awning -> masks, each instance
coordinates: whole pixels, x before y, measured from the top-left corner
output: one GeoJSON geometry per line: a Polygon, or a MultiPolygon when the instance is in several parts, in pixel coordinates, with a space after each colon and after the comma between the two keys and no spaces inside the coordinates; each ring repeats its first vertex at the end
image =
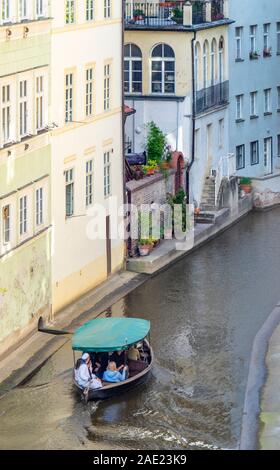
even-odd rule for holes
{"type": "Polygon", "coordinates": [[[142,340],[147,336],[150,330],[150,322],[142,319],[126,318],[120,318],[114,317],[112,318],[99,318],[88,322],[78,329],[75,333],[72,340],[72,349],[75,350],[87,352],[107,352],[124,350],[130,345],[142,340]]]}

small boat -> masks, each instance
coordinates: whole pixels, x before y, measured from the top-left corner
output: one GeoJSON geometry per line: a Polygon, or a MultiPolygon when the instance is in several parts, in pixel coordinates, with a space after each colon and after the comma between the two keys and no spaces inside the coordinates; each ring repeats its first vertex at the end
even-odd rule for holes
{"type": "MultiPolygon", "coordinates": [[[[150,322],[142,319],[112,317],[114,318],[100,318],[87,322],[74,333],[72,340],[72,348],[74,352],[74,362],[75,360],[75,351],[94,353],[108,353],[118,351],[124,351],[128,350],[130,346],[140,343],[140,360],[127,360],[127,364],[129,368],[129,377],[124,381],[116,383],[111,383],[102,381],[102,387],[98,389],[88,390],[86,397],[88,401],[107,399],[111,397],[119,395],[131,389],[144,383],[148,375],[152,368],[154,359],[153,351],[150,345],[149,337],[150,329],[150,322]]],[[[76,389],[80,392],[83,392],[83,388],[79,386],[74,377],[73,378],[76,389]]]]}

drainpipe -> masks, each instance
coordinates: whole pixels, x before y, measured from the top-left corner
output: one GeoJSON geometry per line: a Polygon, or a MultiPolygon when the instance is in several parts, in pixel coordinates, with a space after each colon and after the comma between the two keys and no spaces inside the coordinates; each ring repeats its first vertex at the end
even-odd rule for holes
{"type": "Polygon", "coordinates": [[[189,186],[190,176],[190,172],[195,159],[195,131],[196,117],[195,100],[196,96],[195,95],[195,71],[194,54],[194,50],[196,38],[196,31],[194,31],[194,35],[191,42],[191,49],[192,71],[192,138],[191,159],[189,163],[188,163],[186,175],[186,188],[187,202],[189,205],[190,199],[190,190],[189,186]]]}
{"type": "MultiPolygon", "coordinates": [[[[122,18],[122,30],[121,45],[122,49],[121,58],[121,76],[122,94],[121,98],[122,106],[122,128],[121,132],[122,148],[122,161],[123,183],[123,204],[127,204],[126,181],[126,177],[125,154],[125,114],[124,107],[125,99],[123,82],[124,76],[124,52],[125,30],[125,20],[124,22],[125,14],[125,4],[126,0],[122,0],[122,12],[121,10],[122,18]]],[[[124,241],[125,252],[124,263],[126,263],[127,259],[127,243],[124,241]]]]}

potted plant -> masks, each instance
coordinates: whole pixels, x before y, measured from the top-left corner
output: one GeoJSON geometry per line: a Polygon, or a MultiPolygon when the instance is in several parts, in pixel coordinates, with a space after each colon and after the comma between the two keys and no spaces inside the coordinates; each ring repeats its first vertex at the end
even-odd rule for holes
{"type": "Polygon", "coordinates": [[[153,160],[148,160],[148,161],[147,165],[143,166],[143,172],[149,176],[154,175],[158,166],[157,162],[153,160]]]}
{"type": "Polygon", "coordinates": [[[133,13],[134,21],[140,21],[144,19],[144,14],[143,10],[139,9],[135,9],[133,13]]]}
{"type": "Polygon", "coordinates": [[[263,57],[270,57],[272,54],[272,48],[270,47],[266,48],[264,48],[263,53],[263,57]]]}
{"type": "Polygon", "coordinates": [[[153,241],[150,239],[140,239],[138,245],[139,252],[140,256],[147,256],[149,255],[153,248],[153,241]]]}
{"type": "Polygon", "coordinates": [[[252,189],[252,183],[250,178],[245,178],[245,177],[240,179],[240,189],[244,191],[244,192],[248,194],[251,193],[252,189]]]}
{"type": "Polygon", "coordinates": [[[258,59],[259,55],[256,51],[250,51],[250,59],[253,60],[258,59]]]}
{"type": "Polygon", "coordinates": [[[166,138],[164,134],[160,129],[153,121],[147,124],[148,131],[146,148],[148,160],[156,161],[159,165],[164,155],[166,147],[166,138]]]}
{"type": "Polygon", "coordinates": [[[174,8],[172,12],[172,17],[171,19],[178,24],[183,24],[183,10],[177,7],[178,8],[174,8]]]}

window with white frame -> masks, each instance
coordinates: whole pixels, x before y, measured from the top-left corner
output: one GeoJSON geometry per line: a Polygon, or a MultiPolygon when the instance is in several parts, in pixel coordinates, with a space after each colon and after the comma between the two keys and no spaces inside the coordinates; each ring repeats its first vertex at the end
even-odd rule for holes
{"type": "Polygon", "coordinates": [[[257,25],[251,25],[250,28],[250,53],[252,54],[256,54],[257,52],[256,40],[257,34],[257,25]]]}
{"type": "Polygon", "coordinates": [[[235,35],[236,51],[235,56],[236,60],[238,60],[242,59],[242,43],[243,31],[243,27],[236,27],[235,30],[235,35]]]}
{"type": "Polygon", "coordinates": [[[124,91],[127,93],[142,93],[142,53],[139,47],[133,44],[126,44],[124,51],[124,91]]]}
{"type": "Polygon", "coordinates": [[[76,5],[75,4],[75,0],[65,0],[65,20],[66,24],[71,24],[75,23],[76,18],[75,17],[75,9],[76,5]]]}
{"type": "Polygon", "coordinates": [[[211,45],[211,85],[212,87],[215,83],[215,79],[216,63],[216,41],[217,40],[213,39],[211,45]]]}
{"type": "Polygon", "coordinates": [[[40,77],[36,77],[36,129],[41,131],[44,127],[44,77],[42,76],[38,76],[40,77]]]}
{"type": "Polygon", "coordinates": [[[11,206],[9,203],[2,208],[2,217],[3,237],[3,243],[6,244],[10,243],[11,239],[11,206]]]}
{"type": "Polygon", "coordinates": [[[277,137],[277,155],[280,159],[280,134],[278,134],[277,137]]]}
{"type": "Polygon", "coordinates": [[[236,169],[239,170],[245,168],[245,145],[240,145],[236,147],[236,169]]]}
{"type": "Polygon", "coordinates": [[[253,117],[257,116],[257,92],[255,91],[250,93],[250,116],[253,117]]]}
{"type": "Polygon", "coordinates": [[[104,0],[104,18],[110,18],[111,16],[111,0],[104,0]]]}
{"type": "Polygon", "coordinates": [[[271,89],[265,89],[264,92],[264,113],[270,113],[271,111],[271,89]]]}
{"type": "Polygon", "coordinates": [[[86,0],[86,21],[92,21],[94,18],[94,0],[86,0]]]}
{"type": "Polygon", "coordinates": [[[280,22],[277,22],[277,29],[276,33],[277,37],[277,54],[280,54],[280,22]]]}
{"type": "Polygon", "coordinates": [[[195,130],[195,156],[196,160],[199,159],[200,155],[200,147],[201,133],[199,128],[195,130]]]}
{"type": "Polygon", "coordinates": [[[219,83],[222,83],[224,79],[224,56],[225,58],[224,51],[224,38],[220,38],[219,43],[219,83]]]}
{"type": "Polygon", "coordinates": [[[89,207],[93,202],[93,160],[90,160],[86,162],[86,207],[89,207]]]}
{"type": "Polygon", "coordinates": [[[88,117],[93,115],[93,103],[94,83],[94,69],[91,67],[86,70],[86,116],[88,117]]]}
{"type": "Polygon", "coordinates": [[[254,165],[259,163],[259,142],[257,141],[255,141],[250,143],[250,151],[251,161],[251,165],[254,165]]]}
{"type": "Polygon", "coordinates": [[[152,69],[151,71],[152,85],[151,89],[152,93],[171,94],[175,94],[175,55],[173,49],[168,45],[164,44],[160,44],[155,46],[152,52],[152,63],[151,65],[152,69]]]}
{"type": "Polygon", "coordinates": [[[111,91],[111,66],[110,64],[106,64],[104,67],[104,109],[105,111],[110,109],[111,91]]]}
{"type": "Polygon", "coordinates": [[[208,69],[208,43],[206,40],[203,45],[203,54],[202,58],[203,70],[203,88],[205,88],[207,87],[208,69]]]}
{"type": "Polygon", "coordinates": [[[237,96],[236,97],[236,120],[242,120],[243,118],[243,103],[244,95],[239,95],[237,96]]]}
{"type": "Polygon", "coordinates": [[[28,0],[19,0],[19,16],[21,20],[27,19],[28,17],[28,0]]]}
{"type": "Polygon", "coordinates": [[[218,144],[220,148],[222,148],[224,144],[224,119],[220,119],[219,121],[218,132],[218,144]]]}
{"type": "Polygon", "coordinates": [[[65,187],[66,207],[66,217],[70,217],[73,216],[74,212],[74,170],[72,169],[68,169],[70,170],[65,171],[65,187]]]}
{"type": "Polygon", "coordinates": [[[27,135],[28,133],[28,95],[27,84],[27,80],[21,80],[19,84],[19,103],[20,113],[19,120],[20,118],[19,128],[20,136],[23,137],[27,135]]]}
{"type": "Polygon", "coordinates": [[[263,47],[264,55],[270,55],[270,36],[269,38],[270,32],[270,24],[268,23],[263,25],[263,47]]]}
{"type": "Polygon", "coordinates": [[[3,23],[7,23],[11,21],[11,0],[1,0],[1,19],[3,23]]]}
{"type": "Polygon", "coordinates": [[[20,236],[23,236],[27,234],[28,227],[27,214],[27,197],[26,195],[22,197],[21,197],[19,201],[19,209],[20,213],[19,214],[20,227],[19,233],[20,231],[20,236]]]}
{"type": "Polygon", "coordinates": [[[104,196],[106,197],[110,195],[111,193],[111,168],[110,153],[109,151],[104,153],[104,196]]]}
{"type": "Polygon", "coordinates": [[[39,187],[41,188],[36,189],[36,225],[39,226],[43,224],[43,187],[39,187]]]}
{"type": "Polygon", "coordinates": [[[73,90],[74,80],[73,73],[68,73],[70,74],[66,74],[65,79],[65,121],[66,123],[74,121],[73,120],[73,90]]]}
{"type": "Polygon", "coordinates": [[[277,110],[280,111],[280,86],[278,86],[277,89],[277,110]]]}
{"type": "Polygon", "coordinates": [[[2,133],[3,143],[5,144],[11,141],[11,86],[9,85],[3,85],[2,88],[1,98],[2,98],[1,108],[2,126],[2,133]]]}
{"type": "Polygon", "coordinates": [[[43,17],[45,15],[44,6],[44,0],[36,0],[36,15],[39,19],[39,17],[43,17]]]}

